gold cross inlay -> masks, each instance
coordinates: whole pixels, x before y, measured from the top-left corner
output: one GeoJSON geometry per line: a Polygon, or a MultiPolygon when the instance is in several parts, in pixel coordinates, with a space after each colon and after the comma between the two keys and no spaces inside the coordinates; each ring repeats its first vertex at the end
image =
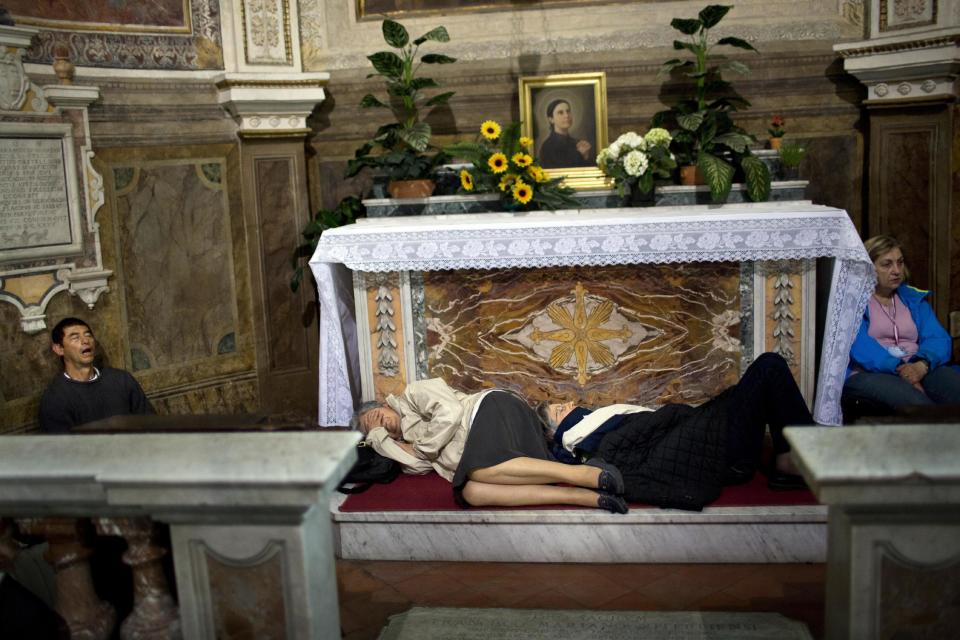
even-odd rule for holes
{"type": "Polygon", "coordinates": [[[587,313],[584,288],[579,281],[573,291],[575,298],[573,317],[563,304],[556,302],[549,305],[546,310],[548,315],[561,329],[546,331],[535,329],[531,334],[531,339],[535,342],[546,340],[560,342],[553,349],[550,356],[550,365],[556,370],[575,357],[578,374],[577,379],[582,386],[588,379],[587,371],[588,355],[595,362],[604,367],[612,366],[616,361],[614,354],[603,342],[615,338],[627,339],[633,334],[627,326],[617,329],[608,329],[601,326],[609,319],[615,309],[611,300],[603,300],[587,313]]]}

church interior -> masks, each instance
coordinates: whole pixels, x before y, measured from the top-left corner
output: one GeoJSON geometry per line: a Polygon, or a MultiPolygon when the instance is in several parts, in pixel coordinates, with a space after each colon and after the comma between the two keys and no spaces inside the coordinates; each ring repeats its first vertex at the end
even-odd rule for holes
{"type": "MultiPolygon", "coordinates": [[[[533,401],[569,396],[591,405],[640,401],[701,403],[735,382],[748,362],[766,350],[783,354],[818,422],[839,425],[840,396],[826,391],[842,373],[852,335],[834,337],[837,317],[856,305],[862,239],[885,233],[900,239],[914,286],[932,291],[931,307],[952,338],[953,363],[960,357],[960,1],[941,0],[737,0],[711,36],[750,44],[728,48],[726,79],[747,102],[733,113],[758,157],[775,158],[780,142],[803,150],[789,177],[774,163],[769,203],[751,203],[736,183],[727,204],[710,203],[708,188],[657,184],[657,205],[645,210],[623,202],[595,168],[594,155],[627,132],[648,132],[655,116],[689,91],[681,74],[662,71],[665,61],[687,55],[670,21],[696,17],[706,3],[673,0],[159,0],[0,1],[0,212],[0,468],[0,542],[24,548],[19,571],[41,576],[25,587],[46,594],[76,638],[377,638],[390,616],[426,608],[777,614],[806,628],[772,631],[780,637],[874,637],[911,629],[946,629],[960,621],[957,464],[938,458],[923,482],[901,488],[903,466],[867,473],[874,446],[897,447],[893,428],[882,444],[863,444],[857,429],[839,429],[832,450],[863,453],[863,465],[836,462],[815,446],[802,465],[816,497],[757,504],[754,494],[693,514],[634,509],[627,517],[569,511],[458,511],[444,502],[430,513],[335,494],[360,435],[346,427],[359,403],[401,392],[407,382],[438,376],[465,392],[500,386],[533,401]],[[369,57],[384,50],[384,20],[398,21],[415,37],[442,25],[449,37],[421,42],[423,51],[454,59],[418,68],[449,96],[424,115],[433,150],[477,139],[483,122],[519,123],[539,141],[547,128],[537,96],[555,86],[588,87],[590,116],[590,166],[567,173],[585,212],[576,224],[616,222],[639,234],[646,215],[676,232],[743,214],[779,230],[790,213],[825,220],[806,246],[780,253],[775,231],[732,257],[554,262],[440,260],[426,242],[392,265],[379,262],[377,242],[472,232],[458,213],[465,189],[455,168],[434,196],[392,202],[375,170],[347,171],[360,150],[390,120],[387,111],[363,107],[367,94],[385,94],[369,57]],[[100,365],[130,371],[159,415],[149,434],[112,431],[43,440],[38,417],[44,388],[63,371],[50,346],[50,329],[70,316],[81,318],[95,331],[100,365]],[[124,540],[129,551],[111,568],[137,587],[92,585],[84,538],[124,540]],[[364,201],[367,214],[344,235],[325,234],[313,259],[303,231],[352,196],[364,201]],[[599,314],[588,357],[554,346],[581,315],[599,314]],[[859,568],[857,516],[870,519],[871,546],[902,544],[875,568],[859,568]],[[121,466],[90,481],[83,469],[112,453],[121,466]],[[864,482],[892,483],[882,508],[864,482]],[[913,508],[922,535],[894,515],[913,508]],[[210,420],[191,434],[190,416],[222,416],[210,420]],[[924,605],[900,601],[906,583],[924,605]],[[52,593],[74,595],[65,614],[52,593]],[[594,550],[578,548],[580,536],[597,536],[594,550]],[[163,422],[181,443],[167,450],[163,422]],[[255,431],[274,437],[265,453],[255,431]],[[597,328],[610,317],[623,329],[597,328]],[[28,548],[46,545],[46,561],[28,548]]],[[[503,211],[496,194],[474,198],[503,238],[516,223],[553,232],[577,217],[503,211]]],[[[671,637],[747,637],[683,635],[761,619],[645,623],[677,626],[671,637]]],[[[618,256],[613,240],[588,252],[618,256]]]]}

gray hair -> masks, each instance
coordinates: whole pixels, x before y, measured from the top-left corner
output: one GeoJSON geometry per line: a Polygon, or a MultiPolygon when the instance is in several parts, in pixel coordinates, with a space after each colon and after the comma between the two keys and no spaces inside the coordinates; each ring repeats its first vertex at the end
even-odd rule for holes
{"type": "Polygon", "coordinates": [[[550,417],[549,408],[551,404],[549,401],[542,401],[537,406],[535,410],[538,419],[540,423],[545,437],[548,442],[552,442],[554,436],[559,425],[554,422],[550,417]]]}
{"type": "Polygon", "coordinates": [[[350,421],[350,428],[363,432],[360,421],[364,415],[375,409],[387,406],[386,403],[377,401],[367,401],[362,403],[360,407],[350,421]]]}

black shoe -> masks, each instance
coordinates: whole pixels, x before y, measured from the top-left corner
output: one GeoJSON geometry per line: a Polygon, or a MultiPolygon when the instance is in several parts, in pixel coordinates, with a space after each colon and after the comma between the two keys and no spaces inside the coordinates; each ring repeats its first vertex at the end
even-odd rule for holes
{"type": "Polygon", "coordinates": [[[598,496],[597,506],[612,513],[627,514],[629,509],[626,502],[622,497],[601,491],[598,496]]]}
{"type": "Polygon", "coordinates": [[[621,473],[618,468],[602,459],[597,457],[589,459],[585,464],[602,469],[598,481],[598,490],[616,495],[622,495],[625,490],[624,480],[621,473]]]}
{"type": "Polygon", "coordinates": [[[723,482],[724,486],[731,486],[743,484],[750,481],[753,477],[755,473],[755,466],[745,463],[733,463],[726,470],[723,477],[723,482]]]}
{"type": "Polygon", "coordinates": [[[768,476],[767,485],[769,489],[777,491],[798,490],[809,489],[803,477],[799,475],[786,473],[775,471],[768,476]]]}

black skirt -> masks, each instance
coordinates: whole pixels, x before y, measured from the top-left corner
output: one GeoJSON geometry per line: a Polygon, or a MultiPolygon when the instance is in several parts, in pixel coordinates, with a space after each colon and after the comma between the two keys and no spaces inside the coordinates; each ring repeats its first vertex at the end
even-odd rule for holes
{"type": "Polygon", "coordinates": [[[555,460],[548,448],[542,428],[534,410],[524,401],[511,393],[500,391],[492,391],[483,398],[475,416],[465,444],[464,451],[453,479],[454,498],[461,507],[468,507],[462,496],[462,490],[471,471],[494,466],[508,460],[520,457],[527,457],[551,461],[555,460]]]}

